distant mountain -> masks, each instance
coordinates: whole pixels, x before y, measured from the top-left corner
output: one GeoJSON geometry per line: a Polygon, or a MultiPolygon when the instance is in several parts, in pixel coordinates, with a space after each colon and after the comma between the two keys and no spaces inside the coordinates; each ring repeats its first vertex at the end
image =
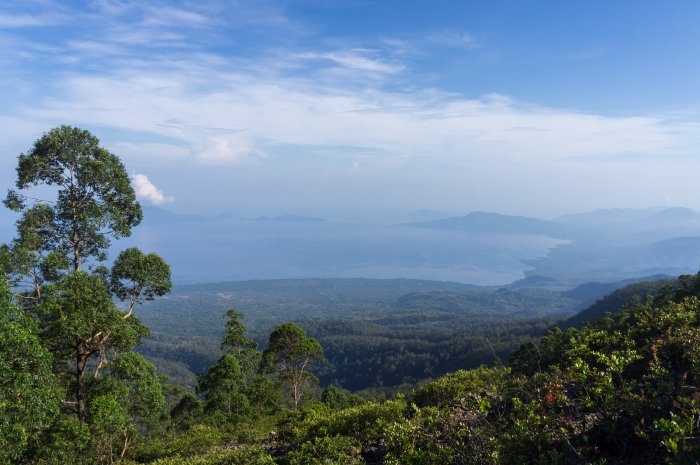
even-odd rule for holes
{"type": "Polygon", "coordinates": [[[668,208],[654,214],[649,218],[652,220],[659,220],[666,221],[670,220],[675,221],[700,221],[700,214],[688,208],[682,207],[674,207],[672,208],[668,208]]]}
{"type": "Polygon", "coordinates": [[[448,218],[421,222],[408,223],[407,226],[451,230],[460,230],[472,232],[490,233],[545,235],[562,238],[566,237],[565,230],[560,224],[550,221],[520,216],[513,216],[487,212],[473,212],[465,216],[448,218]]]}
{"type": "Polygon", "coordinates": [[[621,209],[603,209],[590,212],[562,216],[554,220],[558,223],[573,225],[584,228],[594,228],[599,230],[618,231],[623,230],[627,232],[656,230],[666,228],[673,228],[686,229],[700,226],[700,213],[685,207],[672,207],[670,208],[621,209]]]}
{"type": "Polygon", "coordinates": [[[659,263],[672,263],[676,266],[696,268],[700,268],[700,237],[678,237],[656,242],[652,244],[647,248],[646,253],[659,263]]]}
{"type": "Polygon", "coordinates": [[[646,208],[642,209],[624,208],[619,209],[600,209],[593,211],[574,214],[569,214],[558,217],[555,221],[559,223],[582,225],[611,224],[615,224],[626,223],[643,220],[648,218],[662,210],[661,208],[646,208]]]}

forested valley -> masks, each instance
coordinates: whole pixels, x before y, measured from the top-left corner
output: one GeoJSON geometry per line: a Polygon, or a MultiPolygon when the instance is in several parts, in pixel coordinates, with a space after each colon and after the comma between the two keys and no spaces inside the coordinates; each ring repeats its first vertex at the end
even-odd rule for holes
{"type": "Polygon", "coordinates": [[[46,133],[18,160],[16,190],[9,190],[4,205],[18,214],[16,239],[0,248],[0,319],[0,464],[91,464],[216,465],[239,464],[692,464],[700,461],[700,275],[591,285],[571,289],[544,282],[485,287],[421,280],[283,280],[172,286],[169,265],[155,253],[130,247],[108,258],[111,241],[129,236],[144,216],[122,162],[87,131],[63,125],[46,133]],[[30,188],[47,185],[55,197],[38,201],[30,188]]]}

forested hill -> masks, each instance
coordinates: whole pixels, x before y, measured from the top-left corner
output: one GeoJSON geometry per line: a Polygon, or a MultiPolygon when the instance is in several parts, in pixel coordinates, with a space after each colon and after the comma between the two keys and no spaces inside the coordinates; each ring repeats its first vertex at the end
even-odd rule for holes
{"type": "Polygon", "coordinates": [[[176,286],[168,296],[145,304],[141,310],[142,320],[151,329],[151,337],[144,341],[138,350],[158,366],[161,371],[179,383],[192,386],[195,382],[194,374],[206,371],[217,359],[220,339],[223,334],[226,310],[233,307],[240,312],[252,338],[263,345],[272,327],[286,321],[295,321],[325,346],[327,362],[316,370],[323,385],[333,382],[353,390],[417,382],[421,379],[434,377],[460,367],[471,367],[505,357],[521,343],[540,334],[554,323],[554,317],[572,314],[579,301],[563,298],[557,290],[530,288],[513,289],[475,286],[456,283],[405,279],[385,280],[355,279],[302,279],[253,281],[176,286]]]}
{"type": "Polygon", "coordinates": [[[141,310],[142,320],[151,328],[151,335],[138,349],[174,382],[190,386],[196,383],[195,374],[205,372],[217,359],[227,309],[234,308],[240,312],[252,338],[264,346],[268,333],[276,324],[294,320],[325,347],[326,362],[315,369],[323,386],[333,383],[353,390],[401,385],[435,377],[460,368],[470,368],[503,360],[522,343],[543,333],[560,319],[571,316],[583,305],[626,283],[590,284],[569,291],[545,279],[531,280],[507,287],[480,287],[455,283],[417,280],[321,279],[255,281],[175,286],[171,294],[160,300],[146,303],[141,310]]]}

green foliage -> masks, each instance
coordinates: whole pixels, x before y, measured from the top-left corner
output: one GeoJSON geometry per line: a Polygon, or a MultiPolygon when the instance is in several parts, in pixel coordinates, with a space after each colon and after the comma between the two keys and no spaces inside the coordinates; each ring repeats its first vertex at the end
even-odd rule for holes
{"type": "Polygon", "coordinates": [[[427,383],[414,391],[412,399],[415,404],[420,407],[432,406],[437,407],[450,407],[458,404],[472,394],[485,392],[489,390],[502,390],[510,371],[505,368],[491,368],[481,367],[473,370],[461,370],[444,376],[437,380],[427,383]]]}
{"type": "Polygon", "coordinates": [[[91,400],[88,412],[88,423],[90,427],[92,442],[96,445],[93,452],[96,463],[111,464],[120,461],[130,442],[134,433],[134,427],[126,407],[121,400],[111,394],[97,396],[91,400]]]}
{"type": "Polygon", "coordinates": [[[63,416],[47,431],[41,442],[32,453],[35,464],[42,465],[92,465],[96,463],[97,459],[95,455],[95,438],[91,435],[95,432],[86,422],[82,422],[73,417],[63,416]]]}
{"type": "Polygon", "coordinates": [[[318,419],[310,428],[308,434],[313,437],[320,436],[331,436],[340,435],[353,437],[361,441],[365,441],[372,438],[382,437],[385,427],[395,421],[400,421],[403,417],[406,406],[406,401],[401,398],[380,403],[376,402],[369,402],[325,415],[318,419]]]}
{"type": "Polygon", "coordinates": [[[205,375],[199,376],[197,388],[197,392],[204,395],[204,412],[207,416],[208,421],[217,424],[231,424],[237,422],[250,413],[251,401],[257,409],[268,410],[270,401],[274,401],[270,394],[277,386],[266,382],[265,376],[256,371],[261,355],[257,350],[257,344],[245,336],[246,329],[241,320],[243,315],[230,308],[225,315],[228,317],[221,349],[224,354],[208,371],[205,375]]]}
{"type": "Polygon", "coordinates": [[[24,462],[29,448],[36,445],[43,433],[52,425],[58,414],[62,393],[51,370],[52,360],[47,350],[42,347],[36,334],[36,326],[12,301],[9,290],[0,282],[0,465],[24,462]]]}
{"type": "Polygon", "coordinates": [[[297,408],[303,396],[305,387],[310,384],[318,382],[317,378],[307,370],[317,361],[324,360],[323,351],[317,340],[308,337],[300,327],[293,323],[286,323],[276,327],[270,336],[268,347],[263,353],[262,366],[264,371],[278,374],[283,382],[289,384],[292,407],[297,408]]]}
{"type": "Polygon", "coordinates": [[[246,354],[256,350],[257,344],[246,337],[246,329],[241,320],[242,320],[244,315],[233,309],[229,309],[226,313],[227,319],[221,348],[224,351],[235,355],[242,360],[246,354]]]}
{"type": "Polygon", "coordinates": [[[329,385],[322,392],[321,399],[323,403],[327,405],[333,409],[340,409],[348,407],[351,405],[351,401],[349,397],[333,385],[329,385]]]}
{"type": "MultiPolygon", "coordinates": [[[[46,133],[36,141],[30,153],[19,155],[17,188],[22,189],[41,184],[59,186],[58,200],[54,208],[57,218],[71,218],[81,231],[81,236],[89,239],[83,247],[86,252],[93,252],[105,247],[108,243],[101,228],[105,227],[117,237],[128,236],[131,228],[140,222],[142,215],[141,209],[137,202],[126,171],[118,158],[99,146],[99,140],[87,131],[68,126],[61,126],[46,133]],[[77,206],[81,208],[79,212],[74,211],[77,206]]],[[[5,205],[14,210],[21,209],[22,203],[17,193],[11,190],[5,205]]]]}
{"type": "Polygon", "coordinates": [[[147,331],[135,318],[125,319],[120,311],[115,306],[105,285],[99,277],[78,271],[67,275],[54,284],[45,287],[43,300],[35,310],[42,327],[44,344],[51,350],[57,362],[56,371],[66,388],[69,402],[79,419],[83,419],[94,383],[89,383],[88,372],[92,370],[92,378],[96,378],[109,353],[115,354],[130,351],[147,331]],[[99,359],[96,365],[90,364],[94,359],[99,359]]]}
{"type": "Polygon", "coordinates": [[[171,422],[177,431],[187,430],[201,418],[203,413],[203,402],[190,393],[186,393],[170,411],[171,422]]]}
{"type": "Polygon", "coordinates": [[[301,406],[299,409],[287,410],[278,422],[278,434],[283,441],[290,443],[298,443],[303,441],[309,437],[311,428],[315,427],[319,422],[330,417],[332,410],[328,405],[321,403],[311,403],[301,406]]]}
{"type": "Polygon", "coordinates": [[[135,303],[141,303],[145,300],[152,300],[157,296],[162,296],[171,290],[170,269],[167,263],[160,257],[153,253],[146,255],[136,248],[128,248],[120,253],[112,266],[110,281],[110,291],[121,300],[131,299],[130,310],[132,310],[135,303]]]}
{"type": "Polygon", "coordinates": [[[414,407],[412,415],[400,421],[393,422],[386,427],[384,442],[386,448],[384,462],[388,464],[431,464],[438,465],[442,464],[463,463],[460,454],[456,451],[445,432],[456,432],[456,428],[446,428],[438,410],[431,407],[421,409],[414,407]]]}
{"type": "Polygon", "coordinates": [[[359,442],[350,437],[337,436],[333,437],[317,437],[310,441],[305,442],[288,454],[285,461],[290,465],[359,465],[365,463],[360,454],[360,447],[359,442]]]}
{"type": "Polygon", "coordinates": [[[200,424],[192,427],[184,434],[173,437],[169,437],[161,438],[136,444],[129,451],[129,458],[139,463],[150,463],[157,459],[173,457],[184,458],[192,457],[203,454],[211,449],[224,443],[227,437],[217,428],[210,426],[200,424]]]}
{"type": "Polygon", "coordinates": [[[166,407],[162,385],[154,366],[139,354],[134,352],[126,352],[110,362],[107,366],[106,376],[100,380],[102,392],[110,392],[124,403],[130,416],[138,425],[146,427],[154,427],[166,407]]]}
{"type": "Polygon", "coordinates": [[[243,446],[233,450],[225,448],[215,447],[209,450],[204,454],[192,457],[185,458],[177,456],[176,457],[162,458],[149,463],[152,465],[275,465],[274,459],[259,446],[243,446]]]}
{"type": "Polygon", "coordinates": [[[221,412],[225,420],[230,420],[235,417],[239,417],[247,413],[249,406],[249,401],[246,395],[247,391],[247,385],[246,380],[242,372],[239,360],[234,355],[226,354],[220,358],[216,364],[212,366],[206,376],[201,377],[198,387],[198,392],[204,394],[205,400],[204,408],[207,413],[221,412]]]}

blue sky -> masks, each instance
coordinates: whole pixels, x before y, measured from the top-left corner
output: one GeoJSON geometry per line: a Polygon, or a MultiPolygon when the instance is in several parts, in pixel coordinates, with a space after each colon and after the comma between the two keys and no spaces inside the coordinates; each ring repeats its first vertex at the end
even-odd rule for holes
{"type": "Polygon", "coordinates": [[[178,211],[229,212],[243,214],[346,214],[350,212],[431,209],[461,214],[478,209],[543,216],[601,208],[682,205],[700,209],[698,142],[700,131],[700,3],[694,1],[412,1],[408,0],[202,1],[193,2],[6,0],[0,4],[0,186],[11,186],[16,156],[47,130],[62,123],[89,128],[111,150],[122,157],[143,201],[178,211]]]}

